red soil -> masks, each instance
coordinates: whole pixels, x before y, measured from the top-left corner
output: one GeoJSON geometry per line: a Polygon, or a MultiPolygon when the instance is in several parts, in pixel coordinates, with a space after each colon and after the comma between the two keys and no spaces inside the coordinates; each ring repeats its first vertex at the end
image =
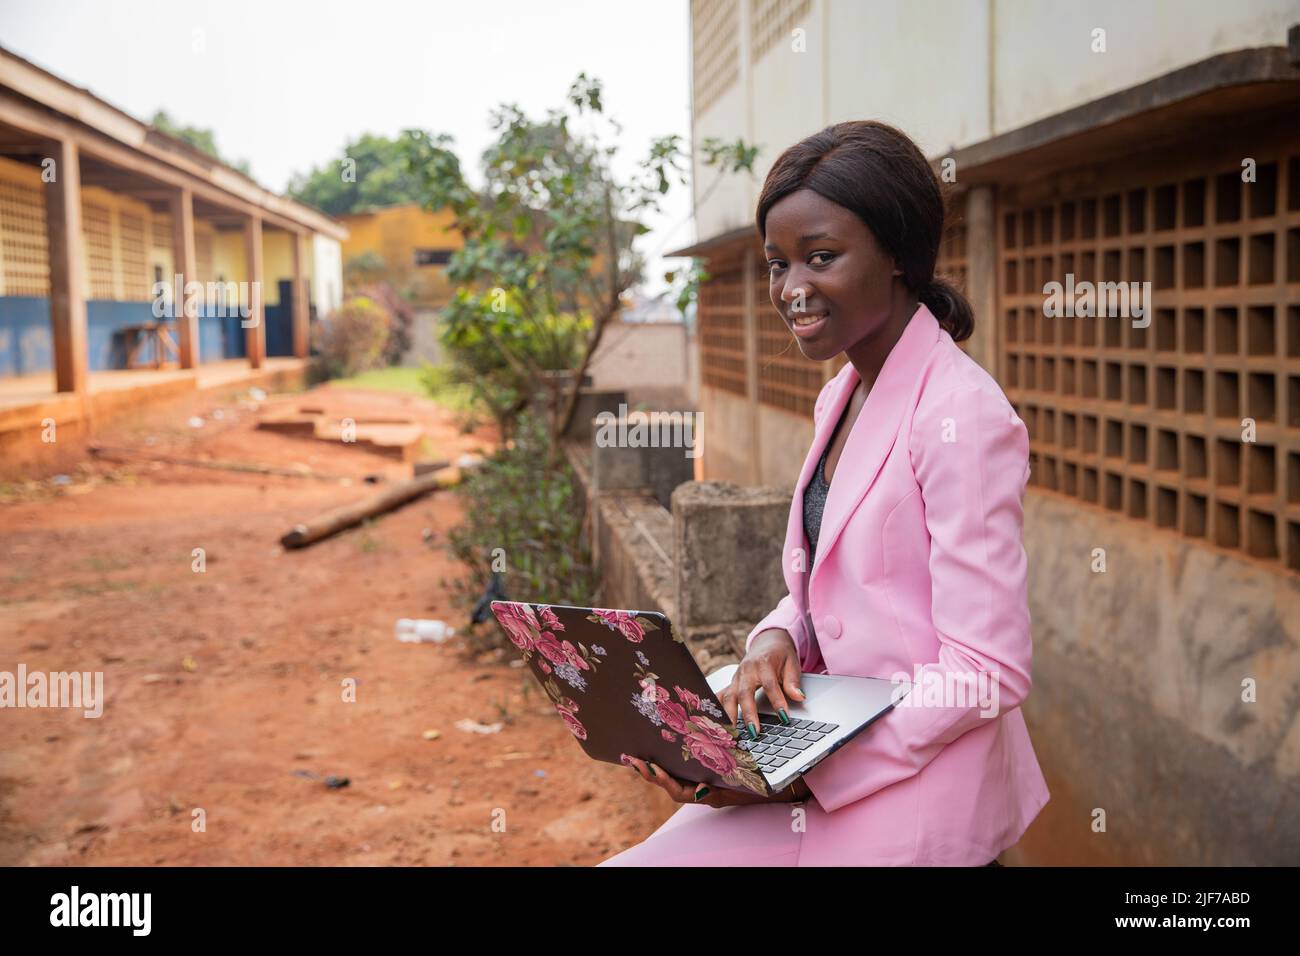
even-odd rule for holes
{"type": "MultiPolygon", "coordinates": [[[[0,709],[0,865],[183,865],[592,864],[645,837],[675,809],[663,795],[624,769],[588,760],[526,673],[495,654],[470,655],[462,638],[437,646],[398,643],[392,628],[399,617],[440,618],[464,625],[441,582],[460,573],[443,546],[445,532],[463,518],[455,495],[439,493],[301,551],[284,551],[276,542],[296,523],[374,490],[360,480],[369,473],[405,478],[411,468],[351,446],[258,432],[254,408],[199,395],[100,431],[100,443],[156,455],[251,462],[349,476],[352,483],[250,474],[146,462],[83,461],[64,484],[43,481],[8,487],[0,508],[0,671],[103,671],[106,703],[98,720],[64,709],[0,709]],[[498,734],[476,734],[455,727],[459,719],[506,724],[498,734]],[[194,548],[206,551],[206,572],[192,571],[194,548]],[[348,786],[332,790],[322,781],[328,774],[348,778],[348,786]],[[355,680],[355,702],[344,701],[344,681],[355,680]],[[207,829],[195,833],[194,810],[202,809],[207,829]],[[186,425],[195,413],[206,419],[201,429],[186,425]]],[[[318,388],[309,397],[339,416],[411,415],[426,426],[434,458],[491,447],[490,429],[462,435],[451,415],[431,402],[407,396],[318,388]]]]}

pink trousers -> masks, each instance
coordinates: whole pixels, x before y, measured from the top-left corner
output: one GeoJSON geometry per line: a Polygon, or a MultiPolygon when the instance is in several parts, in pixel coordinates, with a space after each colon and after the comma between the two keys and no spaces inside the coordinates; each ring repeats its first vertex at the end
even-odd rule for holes
{"type": "MultiPolygon", "coordinates": [[[[684,805],[645,840],[601,862],[598,866],[799,866],[803,832],[794,823],[793,804],[773,803],[736,806],[716,809],[701,805],[684,805]]],[[[988,866],[1001,866],[995,858],[988,866]]],[[[861,865],[872,865],[871,860],[862,860],[861,865]]]]}

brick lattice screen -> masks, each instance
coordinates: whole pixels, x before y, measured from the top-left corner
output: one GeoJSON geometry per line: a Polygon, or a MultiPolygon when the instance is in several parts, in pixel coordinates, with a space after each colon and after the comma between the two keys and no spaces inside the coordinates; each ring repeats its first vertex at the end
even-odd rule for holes
{"type": "Polygon", "coordinates": [[[1002,384],[1030,430],[1033,485],[1092,502],[1119,514],[1300,571],[1300,208],[1300,139],[1289,133],[1290,141],[1273,138],[1220,148],[1213,158],[1192,162],[1186,152],[1153,162],[1096,169],[1087,186],[1072,188],[1064,176],[1052,183],[1046,199],[998,200],[998,246],[1002,384]],[[1071,273],[1078,282],[1153,282],[1149,327],[1135,329],[1130,318],[1047,317],[1043,285],[1071,273]],[[1257,181],[1243,184],[1241,157],[1255,159],[1257,181]],[[1245,417],[1256,421],[1256,441],[1243,440],[1245,417]]]}
{"type": "Polygon", "coordinates": [[[747,385],[744,316],[745,310],[743,269],[736,268],[718,272],[701,284],[697,311],[701,359],[701,374],[703,383],[742,396],[747,396],[747,385]]]}
{"type": "Polygon", "coordinates": [[[804,356],[781,315],[772,304],[769,275],[764,257],[759,258],[753,293],[757,318],[758,394],[760,403],[786,410],[811,420],[816,399],[825,380],[824,363],[810,361],[804,356]]]}

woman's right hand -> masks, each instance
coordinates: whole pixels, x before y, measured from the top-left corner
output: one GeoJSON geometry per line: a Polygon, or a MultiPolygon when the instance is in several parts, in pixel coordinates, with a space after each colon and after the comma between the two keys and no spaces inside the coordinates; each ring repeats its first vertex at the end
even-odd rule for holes
{"type": "Polygon", "coordinates": [[[778,628],[770,628],[756,635],[733,677],[732,683],[719,694],[719,698],[734,725],[739,709],[752,737],[756,739],[761,722],[758,715],[755,694],[760,687],[765,691],[770,706],[787,722],[788,701],[803,702],[806,698],[800,687],[801,670],[797,646],[788,631],[778,628]]]}

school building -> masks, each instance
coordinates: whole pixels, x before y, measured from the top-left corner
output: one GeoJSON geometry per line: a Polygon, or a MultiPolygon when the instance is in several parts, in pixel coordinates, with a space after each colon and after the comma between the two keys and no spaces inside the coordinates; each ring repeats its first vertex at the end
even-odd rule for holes
{"type": "Polygon", "coordinates": [[[13,461],[46,419],[55,419],[70,434],[84,434],[96,410],[147,399],[149,395],[264,375],[300,373],[308,355],[312,317],[335,309],[342,296],[341,245],[347,229],[319,211],[266,190],[241,173],[6,50],[0,48],[0,450],[13,461]]]}
{"type": "MultiPolygon", "coordinates": [[[[754,177],[695,166],[697,241],[675,253],[703,257],[711,274],[698,303],[704,478],[792,488],[812,436],[812,403],[840,364],[805,361],[770,301],[764,254],[752,220],[764,176],[782,149],[836,121],[877,118],[905,130],[948,178],[952,214],[939,268],[962,284],[976,311],[976,334],[963,347],[997,378],[1030,432],[1032,476],[1025,503],[1034,647],[1034,688],[1023,707],[1053,798],[1009,859],[1027,863],[1286,863],[1300,859],[1300,221],[1300,5],[1293,0],[1153,4],[987,0],[957,4],[908,0],[691,0],[693,140],[741,138],[761,148],[754,177]],[[1151,283],[1150,321],[1049,314],[1050,283],[1151,283]]],[[[779,562],[782,542],[774,539],[768,561],[779,562]]]]}

